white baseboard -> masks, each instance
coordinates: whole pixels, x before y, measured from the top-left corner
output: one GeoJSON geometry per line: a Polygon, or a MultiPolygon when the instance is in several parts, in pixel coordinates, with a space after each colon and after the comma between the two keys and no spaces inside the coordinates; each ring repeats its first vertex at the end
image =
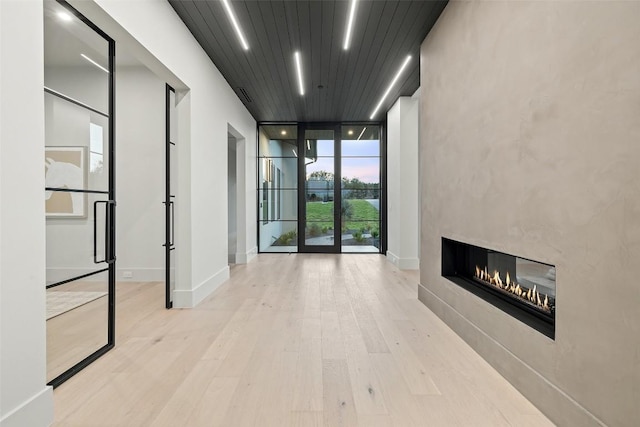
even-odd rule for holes
{"type": "MultiPolygon", "coordinates": [[[[116,281],[146,282],[157,281],[165,281],[165,268],[127,268],[118,266],[116,273],[116,281]],[[125,272],[132,273],[130,278],[124,277],[125,272]]],[[[87,268],[47,268],[47,282],[59,282],[73,277],[77,277],[82,275],[91,273],[99,269],[106,268],[106,264],[103,266],[97,265],[98,269],[87,268]]],[[[87,277],[81,280],[88,281],[105,281],[106,273],[99,274],[87,277]]]]}
{"type": "Polygon", "coordinates": [[[251,262],[253,259],[257,257],[258,251],[258,247],[256,246],[247,252],[247,263],[251,262]]]}
{"type": "Polygon", "coordinates": [[[388,260],[397,267],[401,270],[419,270],[419,262],[420,264],[419,258],[401,258],[388,250],[386,254],[388,260]]]}
{"type": "Polygon", "coordinates": [[[214,291],[230,277],[230,271],[228,266],[225,266],[216,273],[195,287],[194,289],[188,290],[174,289],[173,302],[175,308],[193,308],[214,291]]]}
{"type": "Polygon", "coordinates": [[[124,281],[125,282],[129,281],[132,282],[148,282],[165,281],[165,268],[134,268],[118,267],[116,270],[116,281],[120,282],[124,281]],[[125,277],[125,273],[131,273],[132,277],[125,277]]]}
{"type": "MultiPolygon", "coordinates": [[[[257,256],[257,247],[252,248],[252,249],[245,253],[236,253],[235,256],[235,263],[238,264],[246,264],[248,263],[257,256]]],[[[232,255],[230,255],[229,259],[231,260],[232,255]]]]}
{"type": "Polygon", "coordinates": [[[27,426],[40,427],[50,426],[53,422],[54,418],[53,399],[53,392],[51,386],[45,386],[45,388],[31,398],[24,402],[18,407],[8,413],[0,419],[0,427],[23,427],[27,426]]]}

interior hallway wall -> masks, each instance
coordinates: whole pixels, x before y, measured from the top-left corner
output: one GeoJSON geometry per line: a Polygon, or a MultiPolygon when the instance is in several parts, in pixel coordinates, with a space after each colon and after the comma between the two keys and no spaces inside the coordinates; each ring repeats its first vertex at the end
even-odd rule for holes
{"type": "Polygon", "coordinates": [[[451,1],[421,46],[421,145],[420,149],[422,232],[419,297],[487,360],[559,426],[637,426],[640,419],[640,291],[637,281],[637,261],[640,257],[640,11],[639,2],[451,1]],[[442,236],[557,266],[556,340],[551,340],[440,276],[442,236]]]}
{"type": "Polygon", "coordinates": [[[418,148],[419,144],[419,88],[413,96],[400,97],[392,107],[387,114],[387,158],[388,214],[387,223],[388,231],[387,258],[400,269],[415,270],[419,269],[419,239],[420,233],[419,210],[418,148]]]}
{"type": "Polygon", "coordinates": [[[53,421],[53,391],[46,384],[45,267],[44,145],[43,4],[38,1],[0,1],[0,123],[0,409],[0,427],[47,426],[53,421]]]}
{"type": "Polygon", "coordinates": [[[117,280],[148,281],[163,281],[165,270],[165,247],[165,207],[163,203],[165,198],[165,83],[144,66],[121,66],[116,69],[116,171],[117,209],[117,280]],[[124,277],[124,272],[132,272],[132,277],[128,279],[124,277]]]}
{"type": "MultiPolygon", "coordinates": [[[[139,59],[157,75],[174,86],[178,97],[178,122],[179,192],[181,202],[177,204],[177,226],[180,242],[177,255],[178,275],[174,300],[175,307],[193,307],[229,277],[227,244],[228,228],[225,188],[227,164],[227,125],[231,125],[246,137],[245,161],[247,165],[245,198],[247,212],[255,212],[255,191],[256,123],[230,87],[171,7],[166,1],[154,0],[127,2],[112,0],[83,1],[73,0],[72,4],[139,59]]],[[[255,220],[247,223],[246,256],[249,260],[257,253],[255,220]]]]}

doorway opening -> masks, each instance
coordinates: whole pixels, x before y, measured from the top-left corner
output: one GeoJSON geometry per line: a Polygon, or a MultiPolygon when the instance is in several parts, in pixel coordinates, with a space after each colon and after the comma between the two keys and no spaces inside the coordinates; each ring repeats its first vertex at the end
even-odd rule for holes
{"type": "Polygon", "coordinates": [[[244,264],[248,262],[252,255],[248,253],[247,238],[247,219],[246,166],[245,162],[246,154],[246,140],[244,136],[229,123],[227,129],[228,144],[227,153],[228,154],[227,191],[228,235],[228,262],[231,264],[244,264]]]}
{"type": "Polygon", "coordinates": [[[236,264],[237,242],[237,178],[236,157],[237,144],[236,139],[232,134],[228,133],[228,187],[227,191],[228,197],[228,260],[229,264],[236,264]]]}

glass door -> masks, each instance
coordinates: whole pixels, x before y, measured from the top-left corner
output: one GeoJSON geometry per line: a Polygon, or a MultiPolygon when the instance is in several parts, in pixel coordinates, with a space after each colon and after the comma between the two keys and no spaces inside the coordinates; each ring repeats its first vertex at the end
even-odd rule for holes
{"type": "Polygon", "coordinates": [[[170,309],[173,305],[173,294],[175,287],[175,259],[176,255],[175,238],[175,213],[177,169],[176,122],[176,105],[175,90],[167,84],[166,87],[166,140],[165,144],[166,148],[166,186],[165,203],[165,242],[163,245],[165,248],[165,308],[170,309]]]}
{"type": "Polygon", "coordinates": [[[63,1],[44,0],[44,72],[45,144],[43,157],[45,180],[46,239],[47,381],[55,387],[61,384],[115,345],[115,197],[113,108],[114,104],[113,74],[115,45],[112,39],[63,1]]]}
{"type": "Polygon", "coordinates": [[[305,154],[298,157],[299,175],[299,248],[299,252],[314,252],[339,253],[341,249],[341,224],[340,215],[341,209],[340,186],[340,164],[339,160],[340,144],[340,127],[336,125],[321,126],[311,125],[301,125],[298,142],[299,152],[305,154]]]}

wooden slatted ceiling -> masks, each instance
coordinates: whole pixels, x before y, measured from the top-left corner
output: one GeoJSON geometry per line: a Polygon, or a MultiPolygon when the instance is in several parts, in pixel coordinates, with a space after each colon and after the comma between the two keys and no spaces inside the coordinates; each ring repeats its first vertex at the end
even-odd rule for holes
{"type": "Polygon", "coordinates": [[[245,105],[257,121],[368,121],[370,115],[407,55],[411,54],[413,59],[383,105],[375,120],[383,120],[384,114],[399,97],[413,94],[419,86],[419,53],[420,45],[446,5],[446,0],[424,0],[418,1],[396,0],[359,0],[350,48],[347,52],[342,49],[349,8],[349,1],[230,1],[250,47],[249,51],[243,51],[220,0],[168,0],[172,6],[245,105]],[[293,53],[300,50],[305,88],[305,96],[299,96],[293,53]],[[242,95],[241,88],[249,95],[251,103],[242,95]]]}

